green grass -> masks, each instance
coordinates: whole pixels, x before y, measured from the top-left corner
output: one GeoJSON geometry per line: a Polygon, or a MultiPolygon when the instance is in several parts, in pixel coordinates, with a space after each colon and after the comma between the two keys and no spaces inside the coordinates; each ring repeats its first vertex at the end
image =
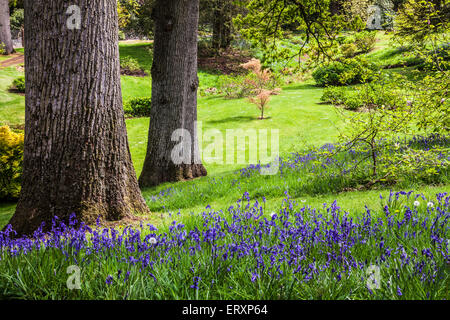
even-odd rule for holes
{"type": "Polygon", "coordinates": [[[13,65],[12,67],[5,68],[0,70],[0,125],[14,125],[23,124],[25,119],[24,111],[25,105],[25,100],[24,96],[9,92],[8,89],[11,84],[12,84],[13,80],[23,75],[23,73],[18,71],[13,65]]]}

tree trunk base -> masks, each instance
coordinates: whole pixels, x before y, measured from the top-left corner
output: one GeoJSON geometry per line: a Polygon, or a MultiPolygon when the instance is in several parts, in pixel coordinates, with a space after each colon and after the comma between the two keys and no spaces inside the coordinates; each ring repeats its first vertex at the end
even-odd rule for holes
{"type": "Polygon", "coordinates": [[[148,206],[139,201],[135,203],[121,203],[113,205],[109,204],[102,205],[96,204],[80,204],[79,208],[75,209],[71,212],[67,212],[64,208],[52,208],[52,214],[49,216],[49,209],[40,208],[24,204],[19,202],[14,215],[11,219],[8,224],[12,226],[13,230],[16,231],[18,236],[31,236],[44,222],[43,231],[47,232],[51,230],[53,217],[58,216],[58,221],[64,222],[67,226],[69,223],[69,219],[72,213],[76,214],[75,218],[78,222],[75,227],[79,226],[82,221],[88,225],[95,225],[99,220],[102,224],[106,222],[133,221],[140,219],[133,214],[138,213],[149,213],[148,206]]]}
{"type": "Polygon", "coordinates": [[[174,165],[168,168],[166,167],[155,167],[151,170],[144,170],[139,179],[139,186],[142,188],[153,187],[163,183],[170,182],[176,182],[190,180],[201,177],[207,176],[207,171],[205,167],[201,164],[194,164],[188,165],[185,164],[177,166],[174,165]]]}

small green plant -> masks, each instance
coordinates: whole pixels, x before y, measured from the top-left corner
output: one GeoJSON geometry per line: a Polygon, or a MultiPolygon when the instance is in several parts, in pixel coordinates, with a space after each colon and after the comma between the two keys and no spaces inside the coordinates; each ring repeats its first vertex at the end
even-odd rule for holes
{"type": "Polygon", "coordinates": [[[131,72],[136,72],[141,71],[141,68],[137,59],[128,56],[120,59],[120,63],[121,69],[131,72]]]}
{"type": "Polygon", "coordinates": [[[218,88],[219,88],[218,92],[224,94],[225,98],[230,99],[236,99],[245,97],[249,95],[253,89],[253,87],[250,82],[246,80],[247,76],[231,76],[225,75],[219,77],[218,84],[218,88]]]}
{"type": "Polygon", "coordinates": [[[330,103],[336,105],[341,105],[345,104],[345,103],[347,96],[345,87],[328,86],[330,87],[326,87],[322,96],[321,99],[322,102],[330,103]]]}
{"type": "Polygon", "coordinates": [[[124,31],[120,30],[119,29],[119,33],[118,37],[119,35],[119,40],[122,41],[126,39],[126,37],[124,31]]]}
{"type": "Polygon", "coordinates": [[[357,46],[353,43],[346,43],[341,46],[341,51],[344,57],[347,58],[353,58],[356,54],[358,50],[357,46]]]}
{"type": "Polygon", "coordinates": [[[18,133],[14,132],[7,126],[2,126],[0,129],[0,199],[14,199],[18,198],[20,192],[22,169],[24,138],[23,133],[18,133]]]}
{"type": "Polygon", "coordinates": [[[11,90],[21,93],[25,93],[25,77],[20,77],[15,79],[10,87],[11,90]]]}
{"type": "Polygon", "coordinates": [[[371,51],[374,47],[377,39],[376,38],[376,32],[370,31],[363,31],[365,32],[360,32],[355,35],[355,43],[356,47],[359,51],[363,53],[367,53],[371,51]]]}
{"type": "Polygon", "coordinates": [[[125,116],[128,117],[148,117],[150,116],[151,104],[151,97],[142,97],[140,98],[133,98],[129,100],[124,103],[124,108],[125,116]]]}

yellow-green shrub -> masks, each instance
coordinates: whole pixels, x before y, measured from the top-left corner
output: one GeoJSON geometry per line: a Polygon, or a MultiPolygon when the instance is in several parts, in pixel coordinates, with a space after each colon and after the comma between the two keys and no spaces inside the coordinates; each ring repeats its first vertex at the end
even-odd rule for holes
{"type": "Polygon", "coordinates": [[[13,199],[18,197],[20,191],[22,171],[24,138],[23,133],[18,133],[14,132],[7,126],[2,126],[0,129],[0,199],[13,199]]]}

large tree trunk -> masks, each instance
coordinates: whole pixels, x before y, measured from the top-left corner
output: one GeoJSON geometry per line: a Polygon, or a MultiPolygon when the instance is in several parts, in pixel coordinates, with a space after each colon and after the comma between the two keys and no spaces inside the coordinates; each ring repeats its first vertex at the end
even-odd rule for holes
{"type": "Polygon", "coordinates": [[[152,70],[152,103],[147,153],[139,183],[143,187],[154,186],[166,182],[173,182],[196,178],[207,174],[206,170],[201,163],[198,148],[198,142],[197,131],[195,127],[197,118],[197,91],[199,83],[197,73],[197,46],[199,5],[198,0],[158,0],[154,10],[155,27],[154,54],[152,70]],[[183,151],[187,156],[181,164],[173,159],[172,152],[179,141],[172,141],[172,134],[179,129],[184,129],[187,134],[184,139],[189,142],[183,151]]]}
{"type": "Polygon", "coordinates": [[[229,0],[214,0],[213,17],[213,31],[212,44],[213,48],[217,50],[221,49],[225,49],[229,47],[231,43],[231,27],[232,23],[231,10],[231,4],[229,0]]]}
{"type": "Polygon", "coordinates": [[[78,0],[77,3],[81,10],[81,29],[68,29],[67,20],[74,17],[66,14],[69,4],[63,0],[25,0],[25,48],[26,94],[25,140],[22,190],[15,214],[10,223],[19,234],[28,234],[44,223],[50,228],[53,215],[65,220],[74,212],[78,220],[93,224],[99,216],[103,220],[113,221],[133,217],[134,212],[147,212],[148,208],[141,194],[131,159],[122,104],[118,44],[118,22],[116,0],[93,1],[89,0],[78,0]]]}
{"type": "Polygon", "coordinates": [[[10,22],[9,1],[7,0],[0,0],[0,45],[4,45],[5,54],[9,55],[10,54],[14,52],[13,44],[12,42],[11,35],[10,22]]]}

